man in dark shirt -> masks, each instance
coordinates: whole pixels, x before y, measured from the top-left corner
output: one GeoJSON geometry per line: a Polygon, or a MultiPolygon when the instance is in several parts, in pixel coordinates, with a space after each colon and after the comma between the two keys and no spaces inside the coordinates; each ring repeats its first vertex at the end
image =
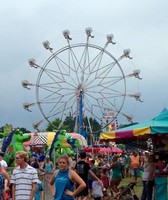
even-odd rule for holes
{"type": "Polygon", "coordinates": [[[85,152],[81,152],[79,156],[80,160],[77,163],[75,167],[75,169],[79,176],[83,179],[87,186],[84,190],[77,195],[77,200],[87,200],[88,196],[88,174],[90,174],[93,178],[99,182],[101,182],[101,180],[91,171],[91,167],[89,165],[85,160],[86,160],[86,154],[85,152]]]}

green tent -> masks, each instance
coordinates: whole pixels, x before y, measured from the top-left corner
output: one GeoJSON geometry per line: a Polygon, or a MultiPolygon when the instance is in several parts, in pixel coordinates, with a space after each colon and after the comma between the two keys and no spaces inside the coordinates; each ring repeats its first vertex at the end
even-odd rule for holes
{"type": "Polygon", "coordinates": [[[101,141],[102,140],[106,140],[111,139],[109,140],[126,139],[131,139],[146,137],[150,137],[151,135],[158,134],[167,134],[168,132],[168,110],[166,109],[164,109],[160,114],[151,120],[143,123],[141,123],[123,128],[112,131],[107,132],[103,132],[100,136],[101,141]]]}

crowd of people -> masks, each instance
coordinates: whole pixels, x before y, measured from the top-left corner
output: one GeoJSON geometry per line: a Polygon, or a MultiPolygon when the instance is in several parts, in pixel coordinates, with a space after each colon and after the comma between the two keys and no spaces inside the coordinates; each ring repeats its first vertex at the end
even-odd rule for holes
{"type": "Polygon", "coordinates": [[[131,152],[124,152],[118,155],[113,153],[111,154],[96,155],[88,154],[83,151],[79,152],[79,156],[75,158],[65,154],[60,156],[56,161],[58,165],[54,165],[49,156],[47,156],[43,159],[39,160],[37,157],[33,156],[29,158],[28,152],[22,151],[17,152],[15,156],[15,166],[10,176],[7,172],[7,164],[3,158],[3,153],[0,153],[0,200],[10,200],[8,199],[17,200],[44,200],[43,188],[43,184],[39,177],[39,173],[42,171],[47,172],[51,175],[48,180],[49,190],[52,195],[54,200],[86,200],[90,199],[101,200],[108,200],[112,199],[117,199],[121,193],[119,186],[122,180],[126,177],[130,177],[131,181],[136,183],[139,176],[142,177],[143,188],[141,198],[141,200],[152,200],[155,174],[157,167],[154,161],[154,156],[146,151],[142,153],[135,150],[131,152]]]}

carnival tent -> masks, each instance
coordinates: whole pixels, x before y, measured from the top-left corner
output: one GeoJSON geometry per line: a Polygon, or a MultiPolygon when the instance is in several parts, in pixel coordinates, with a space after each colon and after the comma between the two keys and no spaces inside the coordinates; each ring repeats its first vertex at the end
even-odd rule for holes
{"type": "Polygon", "coordinates": [[[116,147],[103,147],[99,149],[98,153],[121,153],[124,152],[120,149],[116,147]]]}
{"type": "Polygon", "coordinates": [[[87,153],[93,153],[97,154],[100,149],[100,147],[96,147],[90,146],[89,147],[83,148],[83,151],[87,153]]]}
{"type": "Polygon", "coordinates": [[[168,109],[164,109],[160,114],[151,120],[146,122],[134,125],[108,132],[105,132],[100,135],[100,140],[115,140],[113,141],[122,140],[135,139],[144,138],[148,138],[153,135],[158,134],[162,135],[167,134],[168,134],[168,109]]]}

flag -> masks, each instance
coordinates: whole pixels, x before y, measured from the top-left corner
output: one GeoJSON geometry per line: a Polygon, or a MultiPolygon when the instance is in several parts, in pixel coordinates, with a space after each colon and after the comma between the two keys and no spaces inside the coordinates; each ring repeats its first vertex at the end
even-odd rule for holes
{"type": "Polygon", "coordinates": [[[114,122],[110,124],[109,125],[109,131],[115,130],[115,122],[114,122]]]}

